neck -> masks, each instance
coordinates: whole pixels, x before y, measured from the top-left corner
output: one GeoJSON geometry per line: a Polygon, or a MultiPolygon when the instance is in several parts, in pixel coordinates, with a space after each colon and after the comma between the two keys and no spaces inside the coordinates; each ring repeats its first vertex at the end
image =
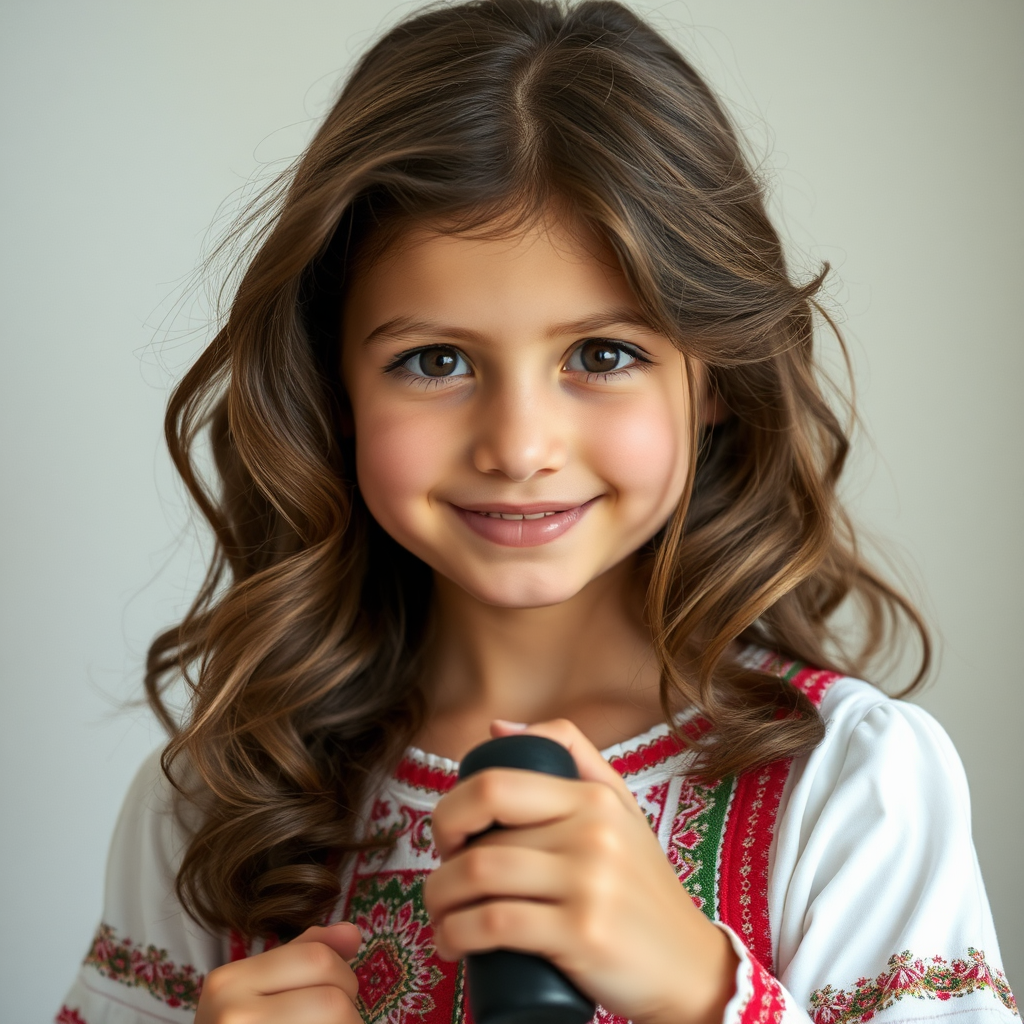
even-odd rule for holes
{"type": "Polygon", "coordinates": [[[640,617],[644,597],[631,559],[608,571],[566,602],[543,608],[504,608],[483,604],[443,577],[436,576],[433,639],[427,651],[425,681],[429,710],[427,723],[416,742],[427,749],[455,758],[488,736],[488,725],[494,717],[530,723],[558,717],[570,718],[601,747],[640,733],[660,720],[659,673],[649,634],[640,617]]]}

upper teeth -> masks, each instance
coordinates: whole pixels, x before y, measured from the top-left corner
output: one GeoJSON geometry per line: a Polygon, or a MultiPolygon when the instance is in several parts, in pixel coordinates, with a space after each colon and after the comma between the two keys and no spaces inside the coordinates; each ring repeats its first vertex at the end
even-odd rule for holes
{"type": "Polygon", "coordinates": [[[508,520],[534,520],[557,514],[557,512],[543,512],[532,514],[522,514],[489,512],[480,512],[481,515],[508,520]]]}

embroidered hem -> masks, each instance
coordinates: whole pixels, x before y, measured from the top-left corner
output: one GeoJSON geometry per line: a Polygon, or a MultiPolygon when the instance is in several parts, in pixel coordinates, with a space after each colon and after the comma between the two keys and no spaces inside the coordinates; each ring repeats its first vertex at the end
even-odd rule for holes
{"type": "Polygon", "coordinates": [[[939,955],[927,959],[915,958],[909,950],[890,956],[886,970],[873,979],[861,978],[848,989],[837,989],[830,985],[813,992],[810,997],[810,1012],[815,1024],[851,1024],[869,1021],[878,1013],[904,998],[944,1000],[962,997],[977,991],[987,990],[1015,1015],[1019,1016],[1016,1004],[1004,973],[989,966],[983,952],[969,946],[967,958],[948,961],[939,955]]]}
{"type": "MultiPolygon", "coordinates": [[[[84,963],[98,971],[101,975],[130,987],[143,989],[169,1007],[196,1010],[204,979],[190,963],[179,967],[169,959],[167,951],[150,944],[144,948],[128,938],[119,939],[113,927],[101,923],[84,963]]],[[[79,1024],[71,1017],[68,1024],[79,1024]]]]}

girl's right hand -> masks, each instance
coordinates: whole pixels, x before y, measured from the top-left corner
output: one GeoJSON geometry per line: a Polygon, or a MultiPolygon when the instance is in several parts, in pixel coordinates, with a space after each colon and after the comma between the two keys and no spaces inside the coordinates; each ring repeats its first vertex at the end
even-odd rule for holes
{"type": "Polygon", "coordinates": [[[361,934],[355,925],[345,922],[327,927],[311,927],[289,943],[246,959],[226,964],[211,971],[205,979],[194,1024],[359,1024],[363,1022],[354,1006],[358,988],[357,978],[346,961],[354,957],[361,943],[361,934]]]}

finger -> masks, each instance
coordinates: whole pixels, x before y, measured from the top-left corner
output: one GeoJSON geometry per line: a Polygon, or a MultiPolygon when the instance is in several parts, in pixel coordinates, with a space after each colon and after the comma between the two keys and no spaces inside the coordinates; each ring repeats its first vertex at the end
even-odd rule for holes
{"type": "Polygon", "coordinates": [[[526,723],[515,722],[503,719],[493,719],[490,724],[490,730],[491,736],[495,738],[522,733],[526,731],[530,726],[526,723]]]}
{"type": "Polygon", "coordinates": [[[555,822],[571,815],[578,804],[580,796],[578,782],[526,770],[495,768],[485,770],[462,781],[436,804],[432,819],[433,836],[440,858],[444,859],[463,846],[467,840],[496,825],[509,828],[555,822]]]}
{"type": "Polygon", "coordinates": [[[425,881],[423,893],[426,908],[432,920],[437,921],[455,910],[486,900],[498,898],[511,898],[556,901],[565,893],[567,886],[561,859],[544,851],[503,846],[478,846],[474,844],[431,872],[425,881]]]}
{"type": "Polygon", "coordinates": [[[308,987],[279,993],[260,1000],[258,1010],[250,1020],[286,1021],[290,1024],[364,1024],[351,998],[337,987],[326,985],[308,987]]]}
{"type": "Polygon", "coordinates": [[[532,724],[521,730],[517,724],[496,720],[494,724],[502,735],[517,733],[542,736],[559,743],[570,751],[576,763],[581,779],[600,782],[612,786],[618,794],[628,796],[631,803],[635,803],[621,776],[604,758],[599,751],[574,723],[563,718],[532,724]]]}
{"type": "Polygon", "coordinates": [[[552,904],[522,900],[496,900],[454,911],[438,922],[434,929],[433,940],[438,953],[445,959],[460,959],[469,954],[499,949],[512,949],[541,956],[565,968],[563,952],[572,945],[565,939],[566,917],[562,908],[552,904]]]}
{"type": "MultiPolygon", "coordinates": [[[[550,854],[566,852],[577,845],[580,823],[575,811],[566,816],[529,825],[492,829],[468,842],[451,856],[458,856],[462,850],[480,847],[507,847],[542,851],[550,854]]],[[[588,792],[583,794],[579,802],[581,809],[586,807],[588,797],[600,788],[599,796],[608,796],[606,787],[600,787],[596,784],[587,783],[588,792]]],[[[619,810],[616,802],[614,810],[619,810]]]]}
{"type": "MultiPolygon", "coordinates": [[[[230,964],[218,969],[214,986],[219,990],[230,991],[237,998],[249,995],[263,996],[308,987],[325,986],[334,987],[351,999],[355,998],[358,991],[358,982],[351,968],[332,948],[319,941],[307,939],[301,942],[297,940],[245,960],[230,964]]],[[[207,983],[215,977],[212,972],[207,983]]]]}
{"type": "Polygon", "coordinates": [[[291,941],[295,943],[314,941],[321,942],[333,949],[343,960],[352,960],[362,944],[362,935],[357,925],[350,922],[340,922],[325,927],[313,926],[291,941]]]}

